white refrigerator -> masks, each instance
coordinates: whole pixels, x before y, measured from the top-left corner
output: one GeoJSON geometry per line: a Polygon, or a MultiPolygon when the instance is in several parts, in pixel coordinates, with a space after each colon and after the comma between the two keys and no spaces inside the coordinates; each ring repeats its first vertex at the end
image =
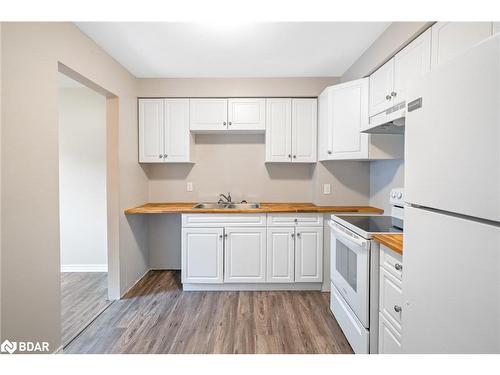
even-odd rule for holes
{"type": "Polygon", "coordinates": [[[404,297],[402,335],[402,349],[404,353],[500,353],[500,35],[484,41],[448,63],[432,71],[415,84],[408,96],[408,111],[406,117],[405,144],[405,217],[403,291],[404,297]]]}

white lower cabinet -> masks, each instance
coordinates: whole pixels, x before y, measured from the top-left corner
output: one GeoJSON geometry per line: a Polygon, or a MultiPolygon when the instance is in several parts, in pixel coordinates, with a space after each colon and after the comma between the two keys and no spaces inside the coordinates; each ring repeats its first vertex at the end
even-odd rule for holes
{"type": "Polygon", "coordinates": [[[291,227],[274,227],[267,229],[267,276],[266,281],[276,283],[290,283],[294,282],[295,240],[295,228],[291,227]]]}
{"type": "Polygon", "coordinates": [[[295,270],[295,282],[322,282],[323,256],[323,227],[296,227],[295,270]]]}
{"type": "Polygon", "coordinates": [[[225,260],[224,282],[233,283],[261,283],[266,281],[266,228],[244,228],[238,227],[230,228],[226,227],[224,230],[225,260]]]}
{"type": "Polygon", "coordinates": [[[401,354],[401,334],[396,331],[391,324],[385,317],[381,312],[379,315],[379,354],[401,354]]]}
{"type": "Polygon", "coordinates": [[[402,256],[394,252],[384,245],[380,245],[380,265],[379,288],[379,335],[378,340],[379,354],[397,354],[401,353],[403,314],[402,274],[403,270],[402,256]]]}
{"type": "MultiPolygon", "coordinates": [[[[182,281],[190,291],[200,289],[193,284],[226,284],[225,290],[245,289],[245,284],[248,284],[248,289],[259,288],[270,290],[278,286],[267,286],[263,284],[278,284],[291,283],[290,288],[320,289],[323,278],[323,214],[305,214],[271,214],[267,215],[263,214],[182,214],[182,281]],[[320,223],[319,227],[310,225],[314,223],[320,223]]],[[[208,287],[219,290],[224,289],[220,287],[208,287]]]]}
{"type": "Polygon", "coordinates": [[[224,232],[223,228],[182,228],[182,242],[181,246],[182,252],[182,283],[223,283],[223,236],[224,232]]]}

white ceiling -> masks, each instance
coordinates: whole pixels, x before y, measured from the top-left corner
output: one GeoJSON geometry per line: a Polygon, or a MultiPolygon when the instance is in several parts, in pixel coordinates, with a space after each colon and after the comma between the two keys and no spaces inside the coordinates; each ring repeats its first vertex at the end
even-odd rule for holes
{"type": "Polygon", "coordinates": [[[341,76],[379,36],[389,26],[389,22],[306,22],[229,24],[222,20],[218,23],[166,23],[102,22],[80,22],[75,24],[135,76],[142,78],[181,77],[304,77],[341,76]]]}

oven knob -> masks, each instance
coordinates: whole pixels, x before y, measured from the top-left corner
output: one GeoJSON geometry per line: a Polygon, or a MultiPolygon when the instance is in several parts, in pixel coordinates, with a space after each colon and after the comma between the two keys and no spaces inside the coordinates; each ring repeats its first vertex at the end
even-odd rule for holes
{"type": "Polygon", "coordinates": [[[402,192],[400,192],[397,194],[397,198],[400,199],[402,198],[402,192]]]}
{"type": "Polygon", "coordinates": [[[396,198],[396,193],[394,192],[392,192],[391,196],[393,197],[391,198],[396,198]]]}

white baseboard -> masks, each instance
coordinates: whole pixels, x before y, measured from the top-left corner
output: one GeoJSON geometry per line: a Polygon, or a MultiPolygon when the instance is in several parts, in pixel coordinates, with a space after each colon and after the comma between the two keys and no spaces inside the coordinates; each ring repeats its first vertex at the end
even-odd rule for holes
{"type": "Polygon", "coordinates": [[[254,284],[250,283],[246,284],[244,283],[240,284],[236,283],[234,284],[230,283],[222,284],[203,284],[183,283],[181,288],[185,291],[322,291],[322,283],[259,283],[254,284]]]}
{"type": "Polygon", "coordinates": [[[106,264],[69,264],[65,265],[61,265],[61,269],[60,267],[61,272],[108,272],[108,265],[106,264]]]}

